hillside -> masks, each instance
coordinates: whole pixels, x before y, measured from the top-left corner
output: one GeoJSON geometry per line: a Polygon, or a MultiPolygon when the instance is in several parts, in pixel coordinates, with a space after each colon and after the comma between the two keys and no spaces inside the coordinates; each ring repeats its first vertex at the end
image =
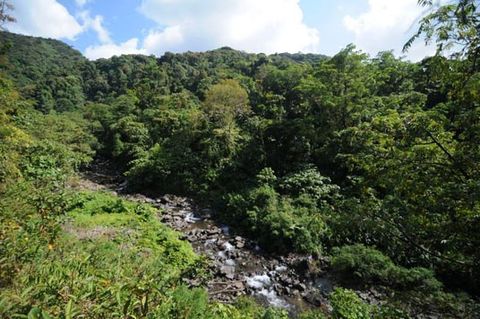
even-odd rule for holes
{"type": "Polygon", "coordinates": [[[0,317],[29,316],[33,318],[303,318],[477,318],[480,311],[480,233],[480,228],[479,70],[475,55],[458,58],[435,56],[413,64],[384,51],[372,57],[350,45],[331,57],[313,54],[251,54],[226,47],[206,52],[166,53],[162,56],[126,55],[90,61],[62,42],[1,32],[0,41],[12,43],[1,60],[0,89],[0,317]]]}
{"type": "Polygon", "coordinates": [[[6,51],[6,58],[7,62],[1,65],[5,73],[9,75],[25,97],[32,98],[36,101],[36,107],[45,112],[55,109],[64,111],[71,110],[83,104],[84,100],[82,89],[82,70],[87,61],[81,53],[60,41],[19,35],[1,31],[0,36],[0,43],[8,44],[12,47],[6,51]]]}

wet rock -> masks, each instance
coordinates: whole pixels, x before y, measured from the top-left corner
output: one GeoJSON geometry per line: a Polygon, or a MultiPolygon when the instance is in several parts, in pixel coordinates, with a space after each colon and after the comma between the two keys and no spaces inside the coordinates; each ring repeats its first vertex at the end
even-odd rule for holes
{"type": "Polygon", "coordinates": [[[333,290],[333,286],[331,281],[327,278],[323,277],[318,277],[320,278],[316,278],[314,282],[314,287],[322,293],[322,294],[327,295],[333,290]]]}
{"type": "Polygon", "coordinates": [[[305,300],[306,300],[311,304],[318,307],[324,303],[324,299],[322,295],[316,291],[311,291],[304,296],[305,300]]]}
{"type": "MultiPolygon", "coordinates": [[[[171,195],[165,195],[154,199],[141,195],[132,195],[128,198],[142,202],[151,203],[155,206],[160,208],[162,213],[157,215],[160,220],[183,234],[179,238],[190,241],[196,252],[202,254],[210,260],[208,268],[212,276],[205,282],[195,278],[185,279],[185,283],[193,287],[205,284],[212,299],[223,302],[233,302],[238,295],[249,293],[261,299],[274,306],[296,308],[294,304],[288,305],[285,300],[286,295],[297,299],[301,296],[303,300],[315,306],[328,304],[326,294],[330,292],[332,285],[329,279],[325,279],[320,270],[328,269],[328,262],[324,262],[319,256],[310,257],[293,254],[286,256],[272,258],[263,252],[256,242],[239,236],[231,236],[229,227],[225,225],[220,226],[215,224],[210,218],[214,213],[210,208],[200,209],[188,198],[171,195]]],[[[363,292],[362,297],[370,302],[374,298],[379,299],[380,294],[374,291],[363,292]]]]}
{"type": "Polygon", "coordinates": [[[207,219],[211,218],[213,213],[211,209],[205,208],[206,209],[202,209],[200,212],[203,217],[207,219]]]}
{"type": "Polygon", "coordinates": [[[232,286],[236,289],[242,291],[246,290],[245,289],[245,284],[241,281],[237,281],[235,282],[234,282],[232,286]]]}
{"type": "Polygon", "coordinates": [[[230,230],[228,226],[224,225],[223,225],[220,227],[222,232],[226,235],[228,236],[230,232],[230,230]]]}
{"type": "Polygon", "coordinates": [[[295,284],[294,288],[298,289],[300,291],[305,291],[307,287],[306,286],[304,283],[298,283],[296,284],[295,284]]]}
{"type": "Polygon", "coordinates": [[[225,276],[225,278],[230,279],[234,279],[235,277],[235,268],[234,266],[224,265],[222,267],[221,265],[220,271],[221,275],[225,276]]]}
{"type": "Polygon", "coordinates": [[[238,236],[236,236],[235,239],[235,246],[240,249],[245,247],[245,241],[242,237],[238,236]]]}

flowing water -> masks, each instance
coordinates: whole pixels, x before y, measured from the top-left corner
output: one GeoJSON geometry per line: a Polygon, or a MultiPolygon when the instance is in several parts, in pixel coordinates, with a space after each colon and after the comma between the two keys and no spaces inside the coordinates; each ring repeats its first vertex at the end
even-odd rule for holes
{"type": "Polygon", "coordinates": [[[211,279],[204,282],[197,278],[191,278],[185,281],[189,286],[205,286],[208,291],[210,298],[224,302],[232,302],[241,295],[250,295],[267,305],[284,308],[293,313],[316,307],[330,308],[327,297],[333,286],[329,273],[321,271],[322,262],[309,256],[300,255],[274,256],[266,253],[256,242],[233,233],[228,225],[217,224],[212,218],[213,212],[208,209],[201,209],[191,199],[170,195],[165,195],[158,197],[149,197],[139,194],[123,194],[124,184],[116,182],[111,176],[91,172],[85,175],[84,185],[91,189],[104,189],[112,191],[127,199],[139,202],[151,204],[159,209],[158,217],[161,221],[182,234],[182,239],[189,241],[196,252],[206,257],[210,262],[211,279]],[[311,269],[314,264],[316,269],[311,269]]]}

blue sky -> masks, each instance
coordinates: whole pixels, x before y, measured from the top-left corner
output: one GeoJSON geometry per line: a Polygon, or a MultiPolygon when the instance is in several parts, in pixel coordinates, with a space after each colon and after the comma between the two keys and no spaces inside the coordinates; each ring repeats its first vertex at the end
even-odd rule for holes
{"type": "MultiPolygon", "coordinates": [[[[54,38],[65,41],[91,59],[122,54],[136,53],[160,55],[167,51],[177,52],[210,50],[223,46],[228,46],[249,52],[311,52],[332,55],[350,43],[356,44],[359,49],[373,55],[380,51],[393,49],[397,55],[401,55],[401,46],[415,30],[416,24],[423,11],[416,5],[417,0],[245,0],[30,0],[11,0],[15,7],[13,14],[17,19],[17,23],[6,26],[10,31],[24,34],[54,38]]],[[[416,61],[433,52],[419,41],[406,57],[416,61]]]]}

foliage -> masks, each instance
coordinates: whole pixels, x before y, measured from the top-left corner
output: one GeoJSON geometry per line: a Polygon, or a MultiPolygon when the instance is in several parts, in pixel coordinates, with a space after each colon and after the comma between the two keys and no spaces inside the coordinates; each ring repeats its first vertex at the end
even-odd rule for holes
{"type": "Polygon", "coordinates": [[[249,233],[255,234],[261,245],[267,249],[281,251],[288,251],[292,249],[304,252],[320,252],[322,240],[327,231],[323,216],[316,203],[317,198],[311,198],[304,194],[292,194],[295,199],[280,195],[271,184],[277,179],[270,168],[264,168],[257,177],[257,186],[242,193],[228,194],[226,210],[228,214],[225,219],[233,222],[249,233]]]}
{"type": "Polygon", "coordinates": [[[356,294],[354,291],[347,289],[340,288],[336,288],[331,294],[330,298],[331,302],[333,308],[332,317],[336,319],[366,319],[371,318],[371,307],[363,302],[356,294]]]}
{"type": "Polygon", "coordinates": [[[348,275],[350,274],[363,282],[372,284],[379,283],[399,289],[422,289],[431,293],[438,291],[442,287],[441,283],[436,280],[432,271],[419,267],[409,269],[395,265],[390,258],[384,255],[378,250],[358,244],[357,245],[345,246],[333,249],[332,254],[332,267],[338,271],[348,275]]]}
{"type": "Polygon", "coordinates": [[[59,41],[50,39],[41,39],[32,37],[16,35],[8,32],[0,31],[0,43],[12,43],[15,47],[6,51],[7,63],[0,66],[10,75],[24,97],[31,98],[35,101],[35,107],[45,113],[55,110],[60,111],[71,111],[82,106],[85,100],[83,92],[81,69],[87,61],[80,53],[69,46],[59,41]],[[32,50],[32,46],[38,48],[38,50],[32,50]]]}
{"type": "Polygon", "coordinates": [[[0,30],[4,30],[4,24],[7,23],[15,22],[17,20],[12,16],[10,15],[9,11],[10,11],[14,8],[12,4],[6,0],[2,0],[0,3],[0,30]]]}
{"type": "MultiPolygon", "coordinates": [[[[125,242],[146,231],[141,243],[153,248],[176,241],[169,236],[160,243],[149,240],[160,232],[144,225],[153,212],[104,194],[79,194],[71,199],[65,190],[65,180],[74,171],[88,164],[94,153],[111,161],[127,178],[130,189],[164,193],[189,194],[214,207],[220,219],[258,242],[266,249],[277,252],[334,253],[333,267],[356,275],[370,285],[381,285],[402,295],[392,307],[402,309],[402,304],[412,304],[425,313],[443,302],[451,317],[464,317],[470,301],[441,291],[439,281],[447,288],[479,295],[480,157],[478,34],[478,4],[474,1],[464,0],[433,8],[433,1],[420,1],[430,10],[422,21],[418,36],[437,42],[439,50],[448,49],[451,43],[461,43],[450,48],[457,54],[448,58],[438,55],[414,64],[397,58],[389,51],[370,57],[350,45],[332,57],[308,54],[250,54],[225,48],[202,53],[166,54],[161,57],[132,55],[89,61],[61,42],[1,32],[0,41],[12,43],[12,49],[2,48],[1,68],[12,81],[0,76],[0,182],[2,237],[1,283],[28,277],[22,266],[31,267],[41,251],[53,265],[61,258],[47,247],[67,240],[61,226],[68,210],[72,227],[110,229],[135,229],[135,234],[127,231],[125,242]]],[[[158,294],[158,311],[165,316],[183,315],[194,298],[199,300],[197,307],[220,317],[241,317],[238,307],[203,303],[204,293],[181,288],[175,293],[174,285],[158,294]]],[[[351,302],[362,316],[366,311],[350,293],[338,293],[338,309],[351,302]]],[[[251,308],[251,317],[284,315],[251,308]]],[[[91,249],[82,241],[72,250],[81,255],[91,249]]],[[[388,318],[390,309],[371,309],[373,317],[382,311],[388,318]]],[[[66,301],[54,311],[56,315],[70,303],[66,301]]],[[[41,306],[33,309],[32,316],[39,316],[41,306]]],[[[115,257],[106,248],[105,259],[115,257]]],[[[72,300],[69,312],[77,306],[72,300]]],[[[136,314],[143,312],[140,302],[136,314]]]]}
{"type": "Polygon", "coordinates": [[[437,48],[437,53],[441,53],[450,51],[454,51],[455,56],[460,57],[467,57],[476,60],[479,54],[480,40],[478,33],[478,29],[480,25],[480,11],[478,1],[472,0],[462,0],[440,5],[431,0],[419,0],[418,3],[423,6],[428,7],[429,11],[420,22],[419,31],[404,45],[404,51],[408,50],[411,46],[413,42],[421,36],[424,36],[426,44],[435,40],[437,48]]]}

